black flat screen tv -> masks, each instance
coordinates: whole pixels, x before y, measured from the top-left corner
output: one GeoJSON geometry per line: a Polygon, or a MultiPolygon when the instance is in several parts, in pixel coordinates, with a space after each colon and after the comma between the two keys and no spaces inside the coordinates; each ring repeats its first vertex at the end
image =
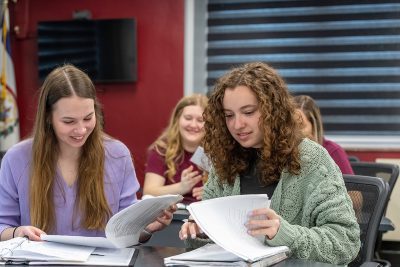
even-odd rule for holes
{"type": "Polygon", "coordinates": [[[87,73],[94,82],[99,83],[130,82],[135,82],[137,79],[137,56],[136,33],[136,20],[133,18],[124,18],[122,19],[114,19],[53,21],[44,21],[38,23],[37,32],[38,48],[39,78],[42,82],[49,72],[56,67],[69,63],[78,67],[87,73]]]}

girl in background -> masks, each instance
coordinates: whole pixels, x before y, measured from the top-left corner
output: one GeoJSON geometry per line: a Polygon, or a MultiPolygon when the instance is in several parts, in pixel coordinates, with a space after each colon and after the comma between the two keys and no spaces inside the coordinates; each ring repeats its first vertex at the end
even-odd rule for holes
{"type": "Polygon", "coordinates": [[[203,113],[207,103],[207,96],[199,94],[183,97],[176,105],[171,115],[170,121],[168,126],[164,131],[150,147],[146,167],[143,193],[156,196],[166,194],[180,194],[184,196],[184,203],[190,203],[202,199],[203,187],[203,180],[207,175],[194,164],[190,162],[190,159],[204,137],[204,127],[203,113]]]}
{"type": "Polygon", "coordinates": [[[311,139],[323,146],[327,150],[329,154],[338,166],[343,174],[354,174],[351,165],[349,161],[348,156],[342,147],[338,144],[332,141],[325,138],[320,110],[314,100],[310,96],[304,95],[300,95],[293,97],[297,107],[301,114],[302,128],[304,134],[311,139]]]}

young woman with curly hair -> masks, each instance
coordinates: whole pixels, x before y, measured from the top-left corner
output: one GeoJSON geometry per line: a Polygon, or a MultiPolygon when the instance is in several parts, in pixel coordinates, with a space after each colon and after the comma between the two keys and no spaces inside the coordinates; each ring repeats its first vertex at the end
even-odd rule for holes
{"type": "MultiPolygon", "coordinates": [[[[212,93],[205,111],[205,129],[204,148],[212,163],[214,169],[210,172],[208,182],[204,185],[203,200],[225,196],[242,194],[267,193],[271,200],[270,207],[254,210],[249,215],[246,225],[248,234],[263,237],[266,245],[273,246],[285,245],[289,247],[292,257],[339,264],[346,264],[356,257],[360,247],[359,228],[350,199],[348,195],[340,172],[326,150],[316,143],[304,138],[299,123],[299,115],[285,83],[273,68],[266,64],[257,62],[243,65],[232,70],[218,80],[212,93]]],[[[183,225],[179,234],[189,247],[197,247],[211,241],[202,234],[196,223],[189,221],[183,225]]]]}
{"type": "MultiPolygon", "coordinates": [[[[31,240],[40,240],[40,235],[46,232],[50,234],[95,236],[105,236],[105,227],[108,220],[112,215],[136,202],[136,193],[140,187],[135,172],[130,152],[124,144],[108,136],[103,132],[101,108],[96,96],[96,90],[90,78],[82,71],[71,65],[55,68],[46,78],[41,88],[32,138],[20,142],[9,149],[2,160],[0,172],[0,241],[7,240],[16,237],[27,236],[31,240]]],[[[160,230],[167,226],[172,220],[172,213],[177,207],[172,206],[153,222],[147,225],[140,237],[139,242],[148,240],[152,232],[160,230]]]]}
{"type": "Polygon", "coordinates": [[[198,169],[196,165],[190,162],[190,159],[204,137],[204,128],[203,111],[207,104],[207,96],[199,94],[184,97],[178,102],[171,115],[170,121],[168,126],[164,131],[150,147],[146,167],[143,193],[151,195],[176,194],[180,194],[184,196],[183,203],[189,203],[202,199],[203,187],[202,181],[204,177],[203,171],[198,169]]]}

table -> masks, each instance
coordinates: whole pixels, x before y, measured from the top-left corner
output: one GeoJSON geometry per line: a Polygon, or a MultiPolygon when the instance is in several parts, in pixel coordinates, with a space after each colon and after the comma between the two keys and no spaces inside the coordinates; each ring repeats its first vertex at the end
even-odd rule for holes
{"type": "Polygon", "coordinates": [[[152,246],[173,247],[177,247],[184,248],[185,246],[183,241],[179,239],[179,232],[183,223],[182,219],[187,219],[189,216],[189,212],[186,210],[177,210],[174,214],[170,225],[165,228],[164,230],[154,233],[150,240],[143,245],[148,246],[152,246]]]}
{"type": "MultiPolygon", "coordinates": [[[[148,242],[139,247],[140,251],[138,256],[137,263],[133,266],[141,266],[146,267],[155,266],[153,267],[163,266],[163,258],[185,252],[185,245],[183,241],[179,239],[178,234],[183,223],[182,220],[188,218],[189,214],[188,210],[177,210],[170,225],[165,229],[154,234],[148,242]]],[[[295,259],[288,259],[273,266],[275,267],[287,267],[291,266],[308,267],[333,267],[338,265],[327,264],[295,259]]]]}
{"type": "MultiPolygon", "coordinates": [[[[169,247],[157,247],[142,246],[138,247],[139,252],[137,258],[135,262],[134,267],[158,267],[164,266],[163,261],[164,258],[170,256],[179,254],[185,252],[185,248],[169,247]]],[[[292,259],[287,259],[283,261],[272,266],[275,267],[295,267],[293,266],[300,267],[337,267],[342,265],[336,265],[324,263],[315,262],[306,260],[292,259]]]]}

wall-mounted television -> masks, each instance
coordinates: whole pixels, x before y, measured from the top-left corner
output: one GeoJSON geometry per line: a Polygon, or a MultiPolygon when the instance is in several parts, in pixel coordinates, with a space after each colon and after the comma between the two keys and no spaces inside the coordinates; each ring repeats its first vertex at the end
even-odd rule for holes
{"type": "Polygon", "coordinates": [[[100,83],[111,82],[135,82],[137,79],[137,65],[136,22],[134,18],[124,18],[122,19],[91,19],[60,21],[43,21],[38,23],[37,30],[38,49],[39,79],[44,80],[48,73],[57,66],[61,66],[67,63],[73,64],[86,72],[94,82],[100,83]]]}

